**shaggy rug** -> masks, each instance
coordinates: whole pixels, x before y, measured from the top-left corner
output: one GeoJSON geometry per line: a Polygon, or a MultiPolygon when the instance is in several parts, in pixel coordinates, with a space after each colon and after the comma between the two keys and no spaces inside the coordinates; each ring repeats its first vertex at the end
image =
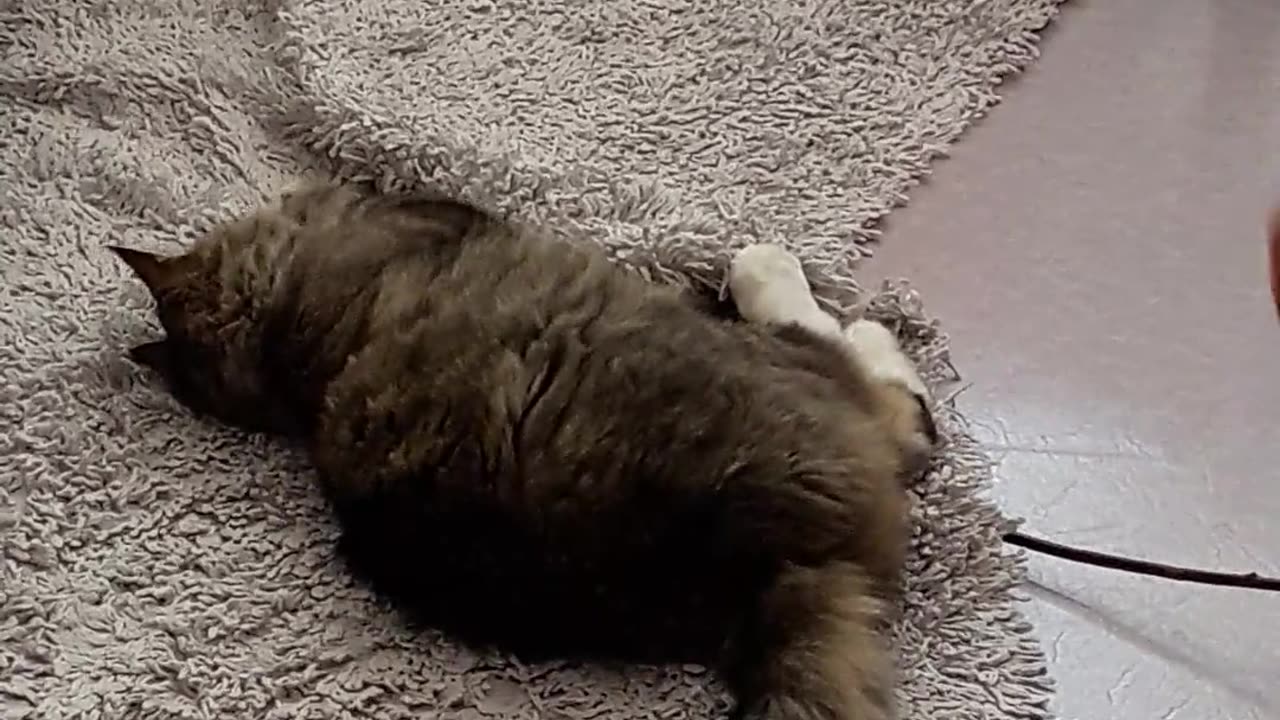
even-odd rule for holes
{"type": "MultiPolygon", "coordinates": [[[[519,219],[604,245],[621,261],[650,277],[715,292],[732,251],[748,242],[780,241],[801,255],[824,300],[836,311],[862,310],[893,321],[929,379],[948,379],[946,339],[905,285],[862,294],[849,274],[880,216],[896,205],[936,156],[995,101],[998,81],[1033,60],[1035,33],[1052,18],[1058,0],[609,0],[8,0],[0,11],[0,664],[3,718],[441,718],[510,717],[717,718],[727,710],[726,696],[713,677],[698,667],[627,668],[521,663],[499,652],[464,648],[429,630],[412,628],[351,580],[333,557],[334,528],[300,458],[271,443],[194,420],[123,356],[152,320],[145,291],[102,248],[108,243],[167,250],[299,175],[316,172],[377,180],[386,189],[450,193],[519,219]]],[[[1045,718],[1050,689],[1043,657],[1014,602],[1022,566],[998,539],[1010,523],[984,498],[990,466],[956,415],[942,409],[946,448],[919,487],[906,616],[900,625],[903,718],[1045,718]]]]}

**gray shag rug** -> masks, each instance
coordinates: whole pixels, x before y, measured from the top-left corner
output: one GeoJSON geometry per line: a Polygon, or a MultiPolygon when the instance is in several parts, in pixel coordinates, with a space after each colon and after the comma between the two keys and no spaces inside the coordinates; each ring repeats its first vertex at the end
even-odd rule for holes
{"type": "MultiPolygon", "coordinates": [[[[779,241],[800,254],[829,307],[846,313],[855,306],[895,322],[931,380],[948,379],[947,340],[905,284],[862,294],[849,274],[880,217],[898,203],[935,157],[994,102],[998,81],[1034,60],[1036,34],[1055,14],[1057,0],[701,0],[458,0],[9,0],[0,14],[0,665],[0,717],[52,720],[63,718],[719,718],[728,709],[724,690],[700,667],[608,668],[562,663],[525,665],[499,652],[464,648],[430,631],[412,628],[351,580],[333,556],[334,529],[302,459],[271,443],[193,420],[123,356],[152,320],[145,293],[102,248],[107,243],[174,250],[203,228],[309,172],[374,179],[387,189],[443,192],[604,245],[618,258],[652,278],[716,290],[732,250],[750,242],[779,241]]],[[[991,467],[957,415],[943,410],[946,447],[919,493],[906,616],[900,627],[903,718],[1045,718],[1051,689],[1042,654],[1015,604],[1022,565],[998,540],[1010,523],[985,498],[991,467]]]]}

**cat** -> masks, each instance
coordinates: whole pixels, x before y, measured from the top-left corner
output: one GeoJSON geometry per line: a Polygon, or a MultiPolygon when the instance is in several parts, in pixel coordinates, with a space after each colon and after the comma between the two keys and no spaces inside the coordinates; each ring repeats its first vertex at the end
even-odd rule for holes
{"type": "Polygon", "coordinates": [[[271,205],[219,226],[175,258],[112,247],[153,295],[164,338],[131,349],[131,358],[158,373],[178,400],[195,412],[238,427],[293,438],[306,446],[341,528],[340,550],[355,574],[426,621],[473,642],[497,643],[519,652],[705,663],[721,670],[736,698],[738,716],[776,720],[886,720],[894,716],[895,671],[884,628],[895,614],[908,531],[905,480],[925,464],[937,439],[924,384],[888,329],[864,319],[844,328],[816,305],[798,260],[776,245],[752,245],[732,258],[728,284],[742,320],[718,319],[676,289],[653,284],[611,263],[598,248],[544,237],[457,202],[388,197],[358,185],[317,184],[287,192],[271,205]]]}

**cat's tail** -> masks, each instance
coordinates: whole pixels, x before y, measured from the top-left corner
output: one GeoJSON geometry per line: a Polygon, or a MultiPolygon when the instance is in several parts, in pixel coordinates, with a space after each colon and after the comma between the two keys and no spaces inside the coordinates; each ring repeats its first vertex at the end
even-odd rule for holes
{"type": "Polygon", "coordinates": [[[855,565],[835,563],[819,567],[793,567],[784,571],[765,594],[732,648],[726,673],[739,701],[737,716],[749,720],[891,720],[894,716],[895,668],[883,631],[888,605],[875,595],[865,574],[855,565]]]}

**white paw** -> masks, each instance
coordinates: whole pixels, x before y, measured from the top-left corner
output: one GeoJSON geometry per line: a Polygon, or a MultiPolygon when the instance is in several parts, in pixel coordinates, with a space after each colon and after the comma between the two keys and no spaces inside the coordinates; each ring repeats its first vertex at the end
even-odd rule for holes
{"type": "Polygon", "coordinates": [[[819,307],[813,296],[799,260],[779,245],[761,244],[749,246],[738,252],[729,268],[729,285],[733,299],[741,316],[749,322],[774,325],[797,324],[819,334],[830,337],[839,337],[840,330],[838,322],[819,307]]]}
{"type": "Polygon", "coordinates": [[[899,383],[910,392],[924,400],[929,399],[929,392],[911,360],[904,354],[894,334],[882,324],[869,320],[861,319],[853,322],[844,330],[844,336],[852,347],[855,355],[866,371],[876,380],[899,383]]]}

